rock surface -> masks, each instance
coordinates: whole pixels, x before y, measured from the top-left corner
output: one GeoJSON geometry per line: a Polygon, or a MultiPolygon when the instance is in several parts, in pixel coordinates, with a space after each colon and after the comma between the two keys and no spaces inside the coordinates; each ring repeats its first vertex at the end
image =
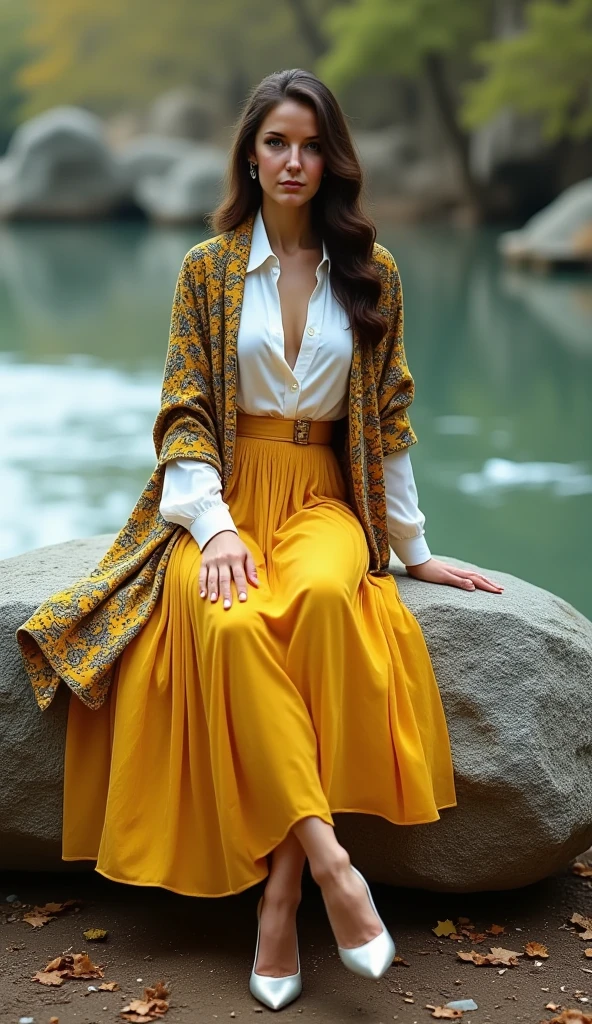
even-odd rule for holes
{"type": "Polygon", "coordinates": [[[190,86],[182,86],[159,95],[154,101],[148,113],[147,120],[148,130],[160,135],[186,139],[193,141],[205,141],[212,137],[221,114],[218,97],[210,91],[205,92],[190,86]]]}
{"type": "Polygon", "coordinates": [[[133,192],[134,198],[139,207],[144,210],[148,217],[157,222],[171,224],[193,223],[212,210],[217,204],[227,163],[227,157],[223,150],[215,145],[196,143],[189,152],[174,162],[166,172],[160,175],[147,176],[138,180],[133,192]]]}
{"type": "Polygon", "coordinates": [[[142,134],[128,141],[119,147],[117,151],[117,159],[131,191],[141,179],[148,178],[156,178],[169,172],[176,162],[195,150],[195,144],[189,140],[182,138],[175,138],[150,134],[142,134]]]}
{"type": "MultiPolygon", "coordinates": [[[[510,575],[490,569],[480,570],[506,586],[502,595],[421,583],[409,577],[395,559],[392,565],[402,599],[420,622],[434,665],[449,726],[456,777],[458,807],[442,810],[439,822],[414,826],[396,826],[371,814],[336,814],[337,836],[369,880],[441,891],[463,892],[524,886],[560,870],[592,844],[592,624],[561,598],[510,575]]],[[[69,689],[63,684],[48,711],[39,711],[21,661],[14,634],[42,600],[92,569],[116,535],[107,534],[41,548],[0,563],[0,869],[93,870],[93,862],[61,862],[60,847],[63,754],[69,689]]],[[[438,556],[461,567],[469,564],[447,556],[438,556]]]]}
{"type": "Polygon", "coordinates": [[[75,107],[62,106],[50,109],[20,125],[11,137],[5,157],[0,160],[0,217],[93,217],[112,212],[126,195],[126,184],[116,160],[105,139],[102,120],[91,112],[75,107]]]}
{"type": "Polygon", "coordinates": [[[588,178],[567,188],[546,207],[535,214],[521,229],[501,233],[498,240],[499,251],[508,258],[526,256],[557,261],[583,259],[592,259],[592,178],[588,178]]]}

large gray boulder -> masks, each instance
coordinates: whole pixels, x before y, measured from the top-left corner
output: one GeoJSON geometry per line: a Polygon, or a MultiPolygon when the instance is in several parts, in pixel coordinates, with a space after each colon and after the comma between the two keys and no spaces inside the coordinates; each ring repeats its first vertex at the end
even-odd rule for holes
{"type": "Polygon", "coordinates": [[[17,128],[10,140],[6,155],[0,162],[0,217],[8,218],[27,217],[94,217],[109,213],[127,196],[127,184],[105,138],[102,120],[89,111],[74,107],[62,106],[53,108],[25,122],[17,128]]]}
{"type": "Polygon", "coordinates": [[[498,249],[508,259],[528,257],[554,261],[592,260],[592,176],[568,187],[547,206],[533,215],[521,229],[502,232],[498,238],[498,249]]]}
{"type": "MultiPolygon", "coordinates": [[[[421,624],[434,665],[449,726],[456,777],[458,807],[442,810],[438,823],[398,827],[372,814],[342,813],[335,816],[337,834],[360,869],[373,881],[445,891],[471,891],[520,887],[560,870],[592,844],[592,624],[561,598],[509,575],[490,569],[479,570],[504,584],[502,595],[422,583],[407,576],[402,566],[393,560],[392,567],[403,600],[421,624]]],[[[93,862],[61,862],[60,848],[63,756],[69,689],[63,684],[47,711],[40,712],[20,658],[14,632],[44,599],[91,570],[116,536],[108,534],[37,549],[0,563],[0,869],[93,869],[93,862]]],[[[440,555],[453,564],[467,567],[467,563],[440,555]]]]}
{"type": "Polygon", "coordinates": [[[227,155],[223,149],[213,144],[196,143],[189,152],[176,161],[163,174],[143,177],[137,181],[133,193],[136,202],[150,218],[157,222],[171,224],[188,224],[201,220],[219,201],[222,182],[227,166],[227,155]]]}
{"type": "Polygon", "coordinates": [[[148,131],[165,136],[189,139],[193,141],[206,141],[212,137],[221,113],[215,93],[211,91],[205,92],[191,86],[181,86],[159,95],[153,102],[146,119],[148,131]]]}
{"type": "Polygon", "coordinates": [[[188,139],[148,134],[142,134],[126,142],[117,149],[117,158],[131,192],[139,181],[148,178],[158,177],[167,174],[178,161],[196,149],[195,144],[188,139]]]}

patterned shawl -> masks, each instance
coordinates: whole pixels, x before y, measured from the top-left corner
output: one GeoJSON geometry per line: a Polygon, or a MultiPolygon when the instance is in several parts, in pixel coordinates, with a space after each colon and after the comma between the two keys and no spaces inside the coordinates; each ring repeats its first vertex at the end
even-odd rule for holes
{"type": "MultiPolygon", "coordinates": [[[[158,599],[171,551],[184,528],[164,520],[159,511],[166,461],[180,457],[201,459],[218,468],[224,489],[232,472],[236,424],[236,345],[254,216],[251,212],[237,228],[195,245],[184,257],[175,289],[160,408],[152,431],[157,463],[129,518],[104,556],[88,575],[45,600],[15,634],[38,706],[44,711],[50,704],[62,679],[89,708],[98,709],[105,701],[117,658],[146,622],[158,599]]],[[[336,429],[332,444],[343,471],[351,502],[363,526],[369,546],[371,574],[386,575],[390,558],[382,456],[416,442],[406,411],[413,398],[414,384],[407,366],[403,344],[403,304],[398,271],[390,251],[375,242],[373,260],[383,279],[379,311],[387,317],[390,328],[376,349],[361,345],[356,330],[353,335],[353,355],[349,383],[349,412],[336,429]]]]}

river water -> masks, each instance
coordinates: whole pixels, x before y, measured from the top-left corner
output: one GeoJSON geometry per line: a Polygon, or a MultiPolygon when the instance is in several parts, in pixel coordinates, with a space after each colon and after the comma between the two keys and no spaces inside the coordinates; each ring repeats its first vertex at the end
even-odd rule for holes
{"type": "MultiPolygon", "coordinates": [[[[544,276],[506,268],[497,258],[495,229],[464,230],[443,226],[379,226],[378,238],[396,257],[404,287],[406,355],[417,386],[410,416],[419,441],[411,450],[420,503],[426,517],[426,537],[434,555],[462,558],[488,571],[508,571],[556,593],[592,619],[590,536],[592,529],[592,277],[575,273],[544,276]]],[[[0,228],[0,559],[72,538],[120,530],[156,464],[151,433],[158,408],[174,283],[185,251],[208,235],[207,230],[154,228],[143,224],[56,225],[13,224],[0,228]]]]}

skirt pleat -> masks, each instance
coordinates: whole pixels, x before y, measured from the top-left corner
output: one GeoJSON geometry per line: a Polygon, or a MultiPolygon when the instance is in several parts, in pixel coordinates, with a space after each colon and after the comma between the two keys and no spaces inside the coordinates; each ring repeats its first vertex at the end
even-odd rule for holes
{"type": "Polygon", "coordinates": [[[248,585],[248,601],[239,603],[234,586],[231,609],[199,597],[198,578],[202,553],[189,531],[181,531],[172,551],[160,595],[148,622],[119,657],[106,701],[95,711],[71,694],[65,747],[62,859],[95,859],[97,871],[118,882],[165,887],[186,895],[221,896],[238,893],[268,876],[267,856],[301,818],[313,815],[332,825],[338,812],[373,813],[399,825],[437,821],[441,808],[456,806],[452,757],[442,701],[420,625],[401,600],[394,578],[368,575],[369,553],[363,528],[346,499],[346,488],[336,456],[329,444],[299,445],[237,434],[234,469],[224,495],[240,535],[254,557],[261,586],[248,585]]]}

